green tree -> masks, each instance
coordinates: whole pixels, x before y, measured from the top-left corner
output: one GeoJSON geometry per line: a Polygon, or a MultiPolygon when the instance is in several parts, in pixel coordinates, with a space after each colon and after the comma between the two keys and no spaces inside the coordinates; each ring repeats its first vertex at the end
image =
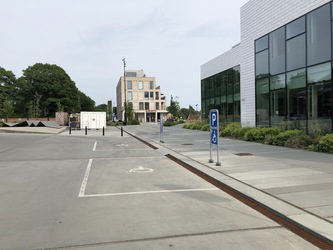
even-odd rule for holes
{"type": "Polygon", "coordinates": [[[178,119],[180,114],[180,108],[178,100],[177,99],[179,98],[174,98],[176,99],[175,101],[171,95],[171,97],[170,106],[167,107],[167,111],[171,114],[174,119],[178,119]]]}
{"type": "Polygon", "coordinates": [[[128,101],[127,100],[126,110],[128,121],[130,125],[133,120],[134,118],[134,116],[133,103],[128,101]]]}
{"type": "Polygon", "coordinates": [[[8,120],[8,119],[14,112],[14,107],[12,103],[12,101],[6,100],[3,105],[1,109],[0,108],[1,113],[6,119],[7,122],[8,120]]]}
{"type": "Polygon", "coordinates": [[[65,112],[72,113],[80,111],[80,104],[79,91],[74,83],[66,72],[60,67],[56,65],[37,63],[23,70],[23,75],[19,82],[21,91],[22,101],[26,103],[34,102],[36,98],[34,94],[37,93],[41,96],[39,104],[44,116],[49,116],[54,115],[60,104],[65,112]]]}
{"type": "Polygon", "coordinates": [[[95,107],[95,101],[93,101],[90,97],[83,93],[84,92],[79,91],[80,107],[80,111],[94,111],[95,107]]]}
{"type": "Polygon", "coordinates": [[[17,85],[17,80],[13,72],[5,70],[4,68],[0,67],[0,109],[2,112],[7,118],[14,113],[14,107],[13,105],[16,101],[17,93],[18,90],[17,85]]]}
{"type": "Polygon", "coordinates": [[[105,104],[101,104],[95,107],[95,111],[107,112],[107,105],[105,104]]]}

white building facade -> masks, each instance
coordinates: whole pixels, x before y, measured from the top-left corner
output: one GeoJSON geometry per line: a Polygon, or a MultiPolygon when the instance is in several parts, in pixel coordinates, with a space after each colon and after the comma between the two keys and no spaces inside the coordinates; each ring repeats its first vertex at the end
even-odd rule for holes
{"type": "Polygon", "coordinates": [[[201,66],[202,114],[204,119],[211,108],[220,108],[221,118],[230,121],[237,121],[237,105],[240,100],[240,122],[245,126],[253,126],[262,127],[279,126],[285,122],[289,122],[291,127],[305,130],[310,134],[318,123],[325,131],[332,132],[332,113],[333,105],[332,82],[332,16],[332,2],[327,0],[313,0],[309,1],[299,0],[250,0],[240,9],[241,17],[241,40],[239,45],[201,66]],[[208,91],[212,86],[237,85],[237,79],[220,80],[218,75],[231,75],[225,72],[239,66],[240,82],[240,99],[235,95],[235,89],[231,87],[227,88],[225,93],[223,87],[218,95],[215,89],[208,91]],[[232,100],[231,88],[234,92],[232,100]]]}

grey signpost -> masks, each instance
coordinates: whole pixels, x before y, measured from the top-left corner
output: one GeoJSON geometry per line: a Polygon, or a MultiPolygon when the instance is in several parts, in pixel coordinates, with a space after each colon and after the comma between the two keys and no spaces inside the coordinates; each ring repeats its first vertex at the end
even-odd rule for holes
{"type": "Polygon", "coordinates": [[[160,142],[164,143],[163,138],[163,114],[160,114],[160,142]]]}
{"type": "Polygon", "coordinates": [[[221,164],[219,160],[219,113],[217,109],[214,109],[210,110],[210,117],[209,115],[210,121],[210,156],[209,163],[213,163],[214,162],[212,158],[212,145],[216,145],[217,153],[217,159],[216,166],[221,166],[221,164]]]}

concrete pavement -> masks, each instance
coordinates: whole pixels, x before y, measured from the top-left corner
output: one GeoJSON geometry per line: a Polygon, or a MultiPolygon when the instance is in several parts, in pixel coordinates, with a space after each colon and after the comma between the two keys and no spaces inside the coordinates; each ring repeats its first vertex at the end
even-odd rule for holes
{"type": "Polygon", "coordinates": [[[215,163],[208,163],[210,156],[210,140],[208,132],[183,129],[181,125],[173,127],[164,127],[163,142],[160,142],[160,129],[158,124],[146,124],[138,126],[125,126],[124,130],[148,142],[158,148],[157,150],[166,155],[169,154],[232,188],[241,192],[250,198],[271,209],[277,214],[315,235],[320,237],[333,246],[333,155],[248,142],[221,138],[219,152],[221,166],[216,166],[217,152],[214,146],[212,157],[215,163]]]}

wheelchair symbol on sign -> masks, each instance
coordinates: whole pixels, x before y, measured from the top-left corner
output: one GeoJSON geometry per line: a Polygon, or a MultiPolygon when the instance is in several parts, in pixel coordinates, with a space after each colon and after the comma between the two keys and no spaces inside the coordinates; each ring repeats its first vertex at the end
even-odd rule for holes
{"type": "Polygon", "coordinates": [[[212,129],[211,138],[211,144],[217,144],[218,142],[217,129],[212,129]]]}

